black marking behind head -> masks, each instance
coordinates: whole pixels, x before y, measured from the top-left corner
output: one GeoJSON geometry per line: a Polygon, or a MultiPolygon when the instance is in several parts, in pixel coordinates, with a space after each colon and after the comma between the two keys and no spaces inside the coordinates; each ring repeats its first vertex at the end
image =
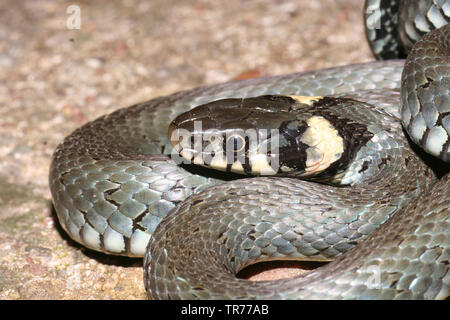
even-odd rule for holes
{"type": "Polygon", "coordinates": [[[283,122],[279,129],[280,131],[280,137],[285,139],[284,143],[280,140],[279,151],[279,165],[280,169],[284,166],[296,171],[300,170],[301,172],[306,167],[306,163],[307,157],[305,151],[309,146],[300,141],[303,133],[307,130],[308,126],[305,121],[299,121],[295,120],[293,121],[287,121],[283,122]]]}

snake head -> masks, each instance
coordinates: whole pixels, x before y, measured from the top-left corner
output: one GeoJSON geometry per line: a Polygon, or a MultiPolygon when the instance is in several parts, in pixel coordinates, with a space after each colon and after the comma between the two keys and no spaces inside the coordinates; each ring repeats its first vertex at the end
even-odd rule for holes
{"type": "Polygon", "coordinates": [[[173,147],[172,159],[186,163],[191,163],[223,171],[254,175],[271,175],[312,176],[322,172],[339,159],[344,152],[344,140],[326,117],[314,113],[318,104],[326,98],[319,97],[286,96],[278,95],[268,95],[249,98],[237,98],[218,100],[197,107],[176,117],[169,126],[169,139],[173,147]]]}

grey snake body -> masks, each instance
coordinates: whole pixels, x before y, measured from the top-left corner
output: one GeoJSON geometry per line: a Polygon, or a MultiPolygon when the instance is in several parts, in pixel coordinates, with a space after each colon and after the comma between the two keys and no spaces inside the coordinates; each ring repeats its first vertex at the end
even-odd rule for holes
{"type": "MultiPolygon", "coordinates": [[[[181,92],[122,109],[86,124],[69,135],[56,149],[50,171],[50,186],[55,207],[61,225],[73,239],[92,249],[119,255],[144,256],[144,279],[149,298],[219,299],[224,298],[402,298],[441,299],[449,296],[450,214],[449,174],[437,179],[434,173],[412,149],[402,130],[400,116],[412,139],[443,160],[449,162],[449,48],[450,26],[429,33],[414,48],[405,65],[402,60],[376,62],[280,76],[238,81],[181,92]],[[339,178],[326,177],[327,184],[300,180],[295,177],[259,177],[227,181],[227,176],[176,164],[169,156],[172,148],[166,135],[170,122],[184,112],[219,99],[261,96],[320,95],[343,99],[341,104],[324,109],[324,117],[334,124],[346,119],[338,133],[347,132],[344,150],[353,150],[336,170],[339,178]],[[235,274],[245,266],[263,260],[290,259],[328,261],[334,261],[304,276],[268,282],[253,282],[236,278],[235,274]],[[351,134],[356,122],[366,138],[356,147],[351,134]],[[354,99],[363,102],[356,106],[354,99]]],[[[317,115],[313,105],[297,115],[307,120],[317,115]]],[[[442,12],[449,8],[450,1],[441,1],[442,12]]],[[[217,124],[230,119],[217,117],[217,124]]],[[[446,173],[449,165],[440,163],[446,173]]],[[[424,1],[431,8],[435,3],[424,1]]],[[[368,1],[366,7],[378,1],[368,1]]]]}

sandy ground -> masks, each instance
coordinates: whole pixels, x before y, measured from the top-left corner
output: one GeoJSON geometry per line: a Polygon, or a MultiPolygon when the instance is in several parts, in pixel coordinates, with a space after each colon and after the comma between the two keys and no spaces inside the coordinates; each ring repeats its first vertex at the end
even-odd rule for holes
{"type": "MultiPolygon", "coordinates": [[[[72,131],[89,120],[122,107],[180,90],[237,79],[287,73],[373,60],[366,42],[362,22],[362,0],[285,1],[281,0],[238,0],[216,1],[209,0],[87,1],[1,0],[0,5],[0,299],[141,299],[146,298],[142,278],[142,260],[108,256],[85,249],[68,238],[60,228],[53,212],[48,184],[48,170],[52,153],[59,142],[72,131]],[[81,24],[79,29],[70,29],[71,15],[66,11],[72,4],[81,9],[81,24]]],[[[296,271],[287,268],[288,275],[296,271]]]]}

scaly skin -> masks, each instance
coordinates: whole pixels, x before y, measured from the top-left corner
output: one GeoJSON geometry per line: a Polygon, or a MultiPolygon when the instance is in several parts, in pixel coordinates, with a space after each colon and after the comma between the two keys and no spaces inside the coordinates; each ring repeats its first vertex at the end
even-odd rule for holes
{"type": "MultiPolygon", "coordinates": [[[[55,207],[61,225],[73,239],[95,250],[114,254],[145,257],[145,284],[150,298],[406,298],[439,299],[448,297],[449,279],[449,175],[445,176],[429,190],[435,179],[434,174],[410,149],[397,118],[400,103],[399,90],[403,61],[388,61],[342,67],[306,73],[239,81],[182,92],[119,110],[87,124],[67,137],[55,151],[50,171],[50,186],[55,207]],[[290,178],[257,178],[224,182],[228,177],[188,166],[180,167],[168,157],[171,150],[166,134],[169,124],[176,116],[199,105],[223,98],[259,96],[264,94],[349,96],[374,106],[364,105],[360,112],[376,117],[379,122],[371,131],[373,138],[357,152],[349,168],[350,186],[344,189],[290,178]],[[331,260],[338,256],[337,260],[305,276],[294,279],[257,283],[235,278],[235,273],[245,266],[260,260],[291,259],[331,260]]],[[[435,69],[448,77],[448,27],[445,36],[435,37],[446,41],[445,67],[435,69]]],[[[444,99],[444,113],[429,127],[447,127],[444,99]]],[[[436,142],[442,145],[439,155],[448,160],[448,140],[436,142]]],[[[425,66],[433,65],[432,57],[428,57],[425,66]]],[[[348,116],[360,117],[355,109],[348,116]]]]}

